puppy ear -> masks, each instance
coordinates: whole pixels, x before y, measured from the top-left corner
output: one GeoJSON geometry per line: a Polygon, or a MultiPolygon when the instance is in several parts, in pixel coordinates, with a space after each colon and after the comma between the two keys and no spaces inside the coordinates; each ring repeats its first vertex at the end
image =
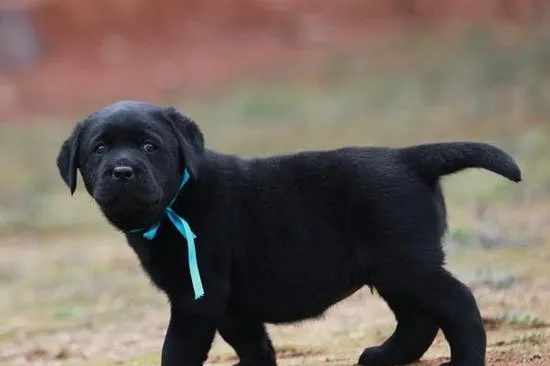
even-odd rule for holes
{"type": "Polygon", "coordinates": [[[63,142],[62,146],[57,158],[57,165],[60,175],[70,189],[71,195],[74,194],[77,184],[77,173],[79,157],[79,137],[82,127],[82,123],[78,123],[69,138],[63,142]]]}
{"type": "Polygon", "coordinates": [[[204,152],[204,137],[196,123],[187,116],[172,107],[167,107],[164,112],[174,131],[179,144],[180,152],[180,158],[185,164],[185,168],[187,168],[191,177],[196,180],[198,175],[198,167],[200,160],[204,152]]]}

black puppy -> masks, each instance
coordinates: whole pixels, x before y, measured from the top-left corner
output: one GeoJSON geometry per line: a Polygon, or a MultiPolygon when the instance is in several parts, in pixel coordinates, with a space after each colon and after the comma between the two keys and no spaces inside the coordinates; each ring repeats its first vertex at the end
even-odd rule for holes
{"type": "Polygon", "coordinates": [[[193,121],[173,108],[132,101],[122,101],[97,111],[78,124],[61,149],[57,163],[62,178],[74,193],[79,168],[87,190],[97,202],[108,221],[124,233],[152,281],[169,296],[171,316],[162,352],[162,366],[199,366],[205,361],[216,331],[233,347],[240,359],[239,366],[276,366],[276,355],[263,323],[287,323],[318,316],[331,306],[366,285],[376,289],[395,314],[397,326],[392,336],[382,345],[365,349],[359,359],[359,365],[397,365],[413,362],[423,355],[441,328],[450,345],[452,366],[480,366],[485,364],[486,336],[478,307],[470,290],[445,270],[441,241],[446,229],[446,210],[439,182],[439,177],[470,167],[485,168],[516,182],[521,181],[521,173],[513,159],[500,149],[487,144],[463,142],[427,144],[403,148],[353,147],[250,159],[220,153],[205,149],[203,135],[193,121]]]}

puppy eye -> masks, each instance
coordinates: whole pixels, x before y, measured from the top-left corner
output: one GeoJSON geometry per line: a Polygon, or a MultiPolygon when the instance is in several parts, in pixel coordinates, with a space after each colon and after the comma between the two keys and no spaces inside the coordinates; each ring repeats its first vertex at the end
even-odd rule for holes
{"type": "Polygon", "coordinates": [[[98,144],[95,148],[95,153],[98,154],[102,154],[106,152],[107,148],[105,144],[101,143],[102,144],[98,144]]]}
{"type": "Polygon", "coordinates": [[[156,151],[157,147],[153,144],[148,142],[144,144],[143,145],[142,147],[145,152],[151,153],[155,151],[156,151]]]}

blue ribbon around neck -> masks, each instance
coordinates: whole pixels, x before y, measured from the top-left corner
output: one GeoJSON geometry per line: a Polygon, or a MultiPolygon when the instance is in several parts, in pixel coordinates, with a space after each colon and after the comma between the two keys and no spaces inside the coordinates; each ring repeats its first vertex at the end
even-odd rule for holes
{"type": "MultiPolygon", "coordinates": [[[[201,298],[204,294],[204,292],[198,266],[195,244],[194,240],[196,236],[192,231],[190,226],[187,221],[173,210],[172,206],[178,196],[180,191],[190,178],[189,172],[185,168],[183,178],[178,191],[175,197],[166,208],[165,212],[171,222],[186,240],[188,249],[188,263],[193,287],[195,295],[195,299],[201,298]]],[[[144,231],[143,237],[148,240],[154,240],[161,223],[161,220],[147,229],[139,229],[129,231],[133,233],[144,231]]]]}

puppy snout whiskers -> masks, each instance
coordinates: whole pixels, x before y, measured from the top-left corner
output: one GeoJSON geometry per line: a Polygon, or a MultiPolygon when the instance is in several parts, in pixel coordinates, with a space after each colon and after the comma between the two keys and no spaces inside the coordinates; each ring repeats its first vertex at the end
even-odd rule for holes
{"type": "Polygon", "coordinates": [[[135,173],[133,169],[129,166],[118,166],[114,168],[111,174],[111,175],[114,180],[118,182],[124,183],[129,181],[135,178],[135,173]]]}

